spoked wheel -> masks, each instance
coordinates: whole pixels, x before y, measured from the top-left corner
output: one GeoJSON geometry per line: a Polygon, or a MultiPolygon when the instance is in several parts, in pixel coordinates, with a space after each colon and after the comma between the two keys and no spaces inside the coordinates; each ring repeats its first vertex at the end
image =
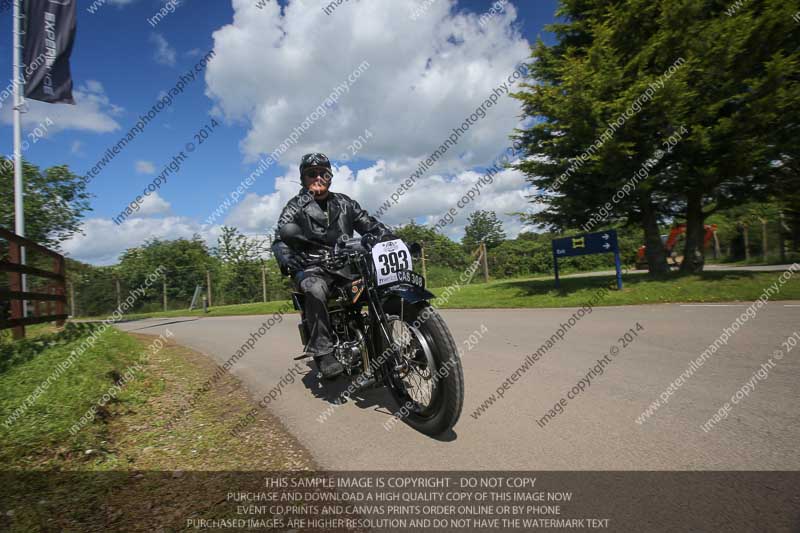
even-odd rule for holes
{"type": "Polygon", "coordinates": [[[399,413],[403,414],[403,420],[420,432],[433,436],[441,434],[453,428],[460,416],[463,405],[463,370],[454,340],[441,316],[428,304],[411,305],[404,304],[402,315],[390,315],[389,332],[397,351],[396,359],[387,363],[387,371],[390,377],[392,393],[399,405],[399,413]]]}

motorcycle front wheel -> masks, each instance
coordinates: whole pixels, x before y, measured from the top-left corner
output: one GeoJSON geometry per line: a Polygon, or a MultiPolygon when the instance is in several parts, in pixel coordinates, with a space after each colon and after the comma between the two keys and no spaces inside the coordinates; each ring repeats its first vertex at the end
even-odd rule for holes
{"type": "Polygon", "coordinates": [[[411,304],[393,301],[392,313],[388,315],[388,330],[397,354],[387,361],[385,368],[392,394],[398,405],[398,410],[395,414],[410,426],[427,435],[437,436],[452,430],[459,418],[463,407],[464,387],[463,370],[456,344],[445,322],[435,309],[428,303],[411,304]]]}

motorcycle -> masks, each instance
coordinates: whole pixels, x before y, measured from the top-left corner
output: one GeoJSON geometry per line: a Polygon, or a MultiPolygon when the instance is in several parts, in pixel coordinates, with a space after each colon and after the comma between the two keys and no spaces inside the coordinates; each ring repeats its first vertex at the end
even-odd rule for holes
{"type": "MultiPolygon", "coordinates": [[[[369,388],[386,387],[398,406],[404,422],[424,434],[436,436],[450,431],[459,419],[463,406],[464,388],[463,371],[456,344],[445,322],[429,301],[436,297],[425,288],[425,278],[412,270],[412,260],[420,258],[421,247],[415,243],[408,246],[400,239],[377,243],[368,252],[357,238],[342,240],[332,247],[321,247],[307,239],[299,226],[291,223],[283,226],[280,232],[281,239],[295,249],[315,248],[318,252],[307,265],[320,267],[340,280],[335,284],[328,301],[328,309],[335,346],[334,355],[345,369],[345,376],[352,381],[340,401],[345,402],[351,396],[369,388]]],[[[298,327],[302,344],[307,347],[309,336],[309,325],[304,315],[304,293],[292,292],[292,300],[301,317],[298,327]]]]}

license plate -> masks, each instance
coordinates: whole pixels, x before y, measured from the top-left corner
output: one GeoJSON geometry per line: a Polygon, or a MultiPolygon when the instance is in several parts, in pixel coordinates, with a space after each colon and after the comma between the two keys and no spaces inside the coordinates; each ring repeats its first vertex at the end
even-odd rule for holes
{"type": "Polygon", "coordinates": [[[425,288],[425,280],[423,276],[415,272],[408,270],[401,270],[397,272],[397,281],[400,283],[406,283],[414,285],[421,288],[425,288]]]}

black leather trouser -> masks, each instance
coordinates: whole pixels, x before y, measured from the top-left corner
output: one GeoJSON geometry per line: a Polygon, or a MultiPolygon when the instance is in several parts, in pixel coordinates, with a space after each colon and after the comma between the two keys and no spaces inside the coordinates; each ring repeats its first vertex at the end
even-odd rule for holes
{"type": "Polygon", "coordinates": [[[306,270],[295,275],[295,281],[300,291],[305,294],[304,315],[309,331],[309,342],[305,349],[318,357],[333,352],[333,340],[331,332],[330,320],[327,308],[327,300],[333,288],[334,277],[319,269],[315,268],[306,270]]]}

